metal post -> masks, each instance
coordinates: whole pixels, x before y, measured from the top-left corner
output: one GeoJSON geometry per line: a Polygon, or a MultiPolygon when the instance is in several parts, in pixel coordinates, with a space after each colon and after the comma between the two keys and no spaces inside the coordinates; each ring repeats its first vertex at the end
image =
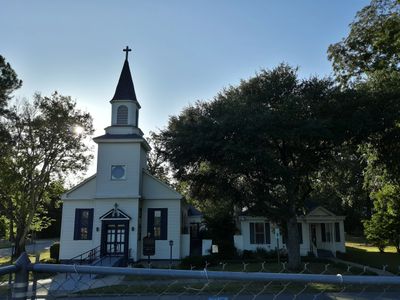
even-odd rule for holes
{"type": "Polygon", "coordinates": [[[279,236],[277,239],[277,254],[278,266],[280,263],[280,256],[279,241],[279,236]]]}
{"type": "Polygon", "coordinates": [[[173,240],[171,240],[169,241],[170,251],[170,264],[169,265],[171,266],[169,266],[171,270],[172,264],[172,254],[173,240]]]}
{"type": "MultiPolygon", "coordinates": [[[[13,242],[11,246],[10,263],[8,264],[12,265],[14,260],[14,255],[15,251],[14,248],[14,244],[13,242]]],[[[11,287],[12,284],[13,274],[14,273],[9,273],[9,275],[8,286],[11,287]]],[[[8,299],[11,299],[12,295],[12,291],[11,288],[10,289],[9,287],[8,294],[8,299]]]]}
{"type": "MultiPolygon", "coordinates": [[[[32,272],[33,274],[32,291],[31,300],[35,300],[36,298],[37,282],[37,274],[36,272],[32,272]]],[[[40,263],[40,253],[36,253],[35,260],[35,264],[40,263]]]]}
{"type": "Polygon", "coordinates": [[[21,254],[21,256],[16,260],[15,264],[18,268],[18,270],[15,274],[15,280],[13,285],[12,298],[14,300],[26,300],[29,280],[29,274],[28,267],[31,262],[30,261],[26,253],[25,252],[21,254]]]}

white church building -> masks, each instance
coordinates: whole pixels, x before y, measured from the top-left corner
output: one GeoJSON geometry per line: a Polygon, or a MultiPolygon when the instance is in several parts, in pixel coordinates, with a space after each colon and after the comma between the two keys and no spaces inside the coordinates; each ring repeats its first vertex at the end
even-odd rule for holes
{"type": "MultiPolygon", "coordinates": [[[[94,139],[98,146],[97,173],[74,187],[62,196],[63,205],[60,244],[60,260],[66,261],[73,259],[116,256],[136,261],[148,258],[143,252],[143,238],[149,235],[155,240],[155,252],[151,259],[171,259],[178,260],[190,255],[208,255],[211,247],[211,240],[201,239],[202,214],[193,207],[184,203],[182,195],[147,171],[147,153],[151,149],[138,125],[140,105],[136,97],[128,61],[128,46],[125,60],[115,93],[111,101],[111,125],[105,129],[105,134],[94,139]]],[[[345,252],[344,217],[335,215],[321,206],[298,218],[301,255],[306,255],[311,252],[318,256],[321,251],[330,251],[334,256],[337,251],[345,252]]],[[[285,242],[267,218],[242,215],[238,223],[238,231],[234,238],[235,247],[241,251],[258,249],[273,250],[277,247],[284,248],[285,242]]]]}
{"type": "Polygon", "coordinates": [[[140,105],[136,97],[128,61],[128,46],[125,60],[115,93],[111,101],[111,125],[105,129],[105,134],[94,139],[98,146],[97,173],[74,187],[62,196],[63,205],[60,244],[60,260],[68,260],[86,252],[87,255],[114,256],[123,256],[134,261],[148,258],[142,252],[143,238],[149,234],[155,239],[155,253],[151,259],[171,259],[180,259],[191,254],[205,254],[210,247],[210,241],[202,241],[197,238],[200,225],[199,213],[191,207],[183,203],[182,195],[152,175],[147,170],[147,153],[151,149],[138,125],[140,105]]]}

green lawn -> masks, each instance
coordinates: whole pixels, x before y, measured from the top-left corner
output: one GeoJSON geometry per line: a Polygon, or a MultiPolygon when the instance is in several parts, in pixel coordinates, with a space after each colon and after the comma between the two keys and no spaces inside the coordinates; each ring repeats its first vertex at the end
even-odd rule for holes
{"type": "MultiPolygon", "coordinates": [[[[50,253],[48,249],[43,251],[40,254],[40,261],[44,260],[48,260],[50,257],[50,253]]],[[[0,257],[0,265],[6,265],[10,264],[10,257],[8,256],[4,256],[6,257],[0,257]]],[[[36,261],[35,255],[29,255],[29,257],[32,263],[36,261]]]]}
{"type": "Polygon", "coordinates": [[[388,266],[386,270],[395,274],[399,274],[400,260],[400,254],[397,253],[395,247],[386,247],[384,253],[380,253],[377,247],[371,246],[365,243],[363,239],[359,238],[349,237],[349,241],[346,242],[346,253],[339,256],[339,258],[349,261],[377,268],[382,269],[384,265],[388,266]]]}
{"type": "Polygon", "coordinates": [[[11,242],[4,240],[0,240],[0,249],[12,247],[10,246],[12,245],[11,242]]]}

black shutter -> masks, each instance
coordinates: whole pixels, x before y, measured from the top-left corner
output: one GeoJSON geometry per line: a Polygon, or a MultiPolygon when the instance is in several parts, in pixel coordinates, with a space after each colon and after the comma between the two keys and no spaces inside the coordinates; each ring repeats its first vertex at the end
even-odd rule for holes
{"type": "Polygon", "coordinates": [[[335,222],[335,240],[336,242],[340,242],[340,227],[338,222],[335,222]]]}
{"type": "Polygon", "coordinates": [[[75,209],[75,213],[74,226],[74,240],[79,240],[80,238],[80,209],[75,209]]]}
{"type": "Polygon", "coordinates": [[[163,240],[167,240],[168,224],[168,209],[166,208],[162,209],[160,209],[161,211],[161,235],[160,239],[163,240]]]}
{"type": "Polygon", "coordinates": [[[325,223],[321,223],[321,236],[322,242],[326,242],[326,236],[325,223]]]}
{"type": "Polygon", "coordinates": [[[282,243],[285,244],[286,244],[287,236],[288,234],[287,227],[285,226],[282,231],[281,236],[282,234],[282,243]]]}
{"type": "Polygon", "coordinates": [[[250,244],[255,244],[254,227],[254,223],[249,223],[250,229],[250,244]]]}
{"type": "Polygon", "coordinates": [[[302,226],[302,223],[298,223],[299,240],[299,243],[302,244],[303,242],[302,226]]]}
{"type": "Polygon", "coordinates": [[[152,238],[153,236],[154,238],[154,210],[156,209],[149,208],[148,211],[147,216],[148,220],[147,224],[147,228],[146,237],[149,232],[152,238]]]}
{"type": "Polygon", "coordinates": [[[89,213],[88,220],[88,240],[92,240],[93,225],[93,221],[94,209],[88,209],[89,213]]]}
{"type": "Polygon", "coordinates": [[[265,223],[265,244],[269,244],[271,243],[270,230],[270,225],[269,223],[265,223]]]}

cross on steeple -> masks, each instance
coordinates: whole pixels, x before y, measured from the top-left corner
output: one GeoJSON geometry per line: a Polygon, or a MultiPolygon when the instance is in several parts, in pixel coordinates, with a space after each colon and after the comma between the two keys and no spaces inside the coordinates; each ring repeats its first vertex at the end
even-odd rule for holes
{"type": "Polygon", "coordinates": [[[132,51],[132,49],[130,49],[127,45],[125,49],[122,50],[125,52],[126,52],[126,60],[128,60],[128,54],[131,50],[132,51]]]}

